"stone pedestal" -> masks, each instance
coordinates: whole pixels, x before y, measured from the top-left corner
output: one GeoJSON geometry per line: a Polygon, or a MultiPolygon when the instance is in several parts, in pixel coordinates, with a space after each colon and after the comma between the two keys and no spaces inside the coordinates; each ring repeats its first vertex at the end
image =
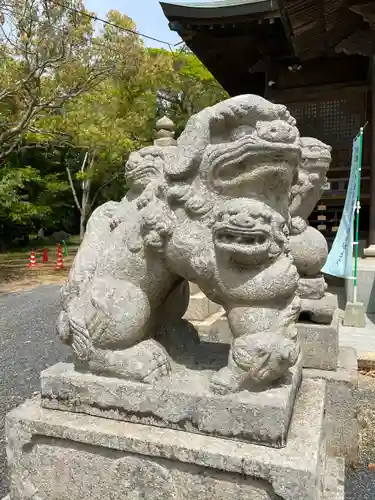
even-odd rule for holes
{"type": "Polygon", "coordinates": [[[331,457],[344,457],[347,466],[355,465],[358,457],[358,450],[359,428],[357,418],[357,414],[358,410],[354,392],[358,385],[358,373],[357,354],[354,349],[346,347],[341,347],[339,351],[337,366],[335,370],[323,370],[315,368],[303,369],[303,378],[322,379],[326,381],[326,420],[327,454],[331,457]]]}
{"type": "Polygon", "coordinates": [[[327,325],[310,322],[298,322],[297,324],[303,356],[303,364],[304,368],[313,368],[323,370],[336,370],[338,359],[339,346],[338,335],[339,319],[338,310],[336,310],[331,323],[327,325]]]}
{"type": "MultiPolygon", "coordinates": [[[[325,379],[327,392],[326,398],[327,450],[330,457],[344,457],[348,464],[354,464],[357,458],[358,446],[358,424],[356,415],[357,411],[353,392],[358,384],[357,357],[356,350],[349,348],[339,348],[339,315],[337,310],[330,324],[325,325],[308,322],[297,322],[303,356],[302,362],[304,368],[302,376],[317,379],[325,379]]],[[[202,338],[221,343],[229,343],[231,337],[227,321],[224,315],[219,318],[215,318],[212,322],[206,320],[203,324],[195,323],[202,338]]]]}
{"type": "Polygon", "coordinates": [[[40,500],[124,500],[140,498],[156,500],[221,500],[245,500],[343,500],[341,481],[342,462],[326,459],[324,425],[325,381],[306,380],[302,385],[295,407],[285,448],[279,449],[187,432],[107,419],[84,414],[45,409],[38,398],[28,401],[8,414],[6,425],[10,488],[10,499],[17,500],[36,498],[40,500]]]}
{"type": "MultiPolygon", "coordinates": [[[[193,370],[181,365],[174,372],[173,378],[162,379],[152,385],[76,372],[71,364],[59,363],[41,373],[42,407],[84,413],[111,419],[128,421],[164,427],[261,443],[273,447],[281,447],[285,445],[296,394],[301,380],[302,366],[300,361],[291,371],[289,375],[275,387],[261,392],[244,391],[223,396],[213,394],[209,389],[209,380],[210,370],[193,370]]],[[[209,344],[205,351],[208,355],[215,356],[215,349],[209,344]]]]}

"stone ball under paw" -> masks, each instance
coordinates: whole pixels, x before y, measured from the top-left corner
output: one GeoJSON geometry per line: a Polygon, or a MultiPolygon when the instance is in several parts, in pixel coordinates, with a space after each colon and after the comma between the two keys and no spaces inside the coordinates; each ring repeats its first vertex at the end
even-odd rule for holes
{"type": "Polygon", "coordinates": [[[304,232],[298,235],[292,235],[290,238],[290,248],[294,261],[294,263],[298,271],[301,276],[312,276],[318,274],[324,265],[328,254],[328,247],[327,242],[323,235],[317,230],[309,225],[304,232]]]}
{"type": "Polygon", "coordinates": [[[290,338],[286,338],[277,333],[269,332],[262,332],[257,334],[244,336],[237,339],[233,342],[232,351],[233,359],[237,366],[247,372],[247,379],[256,383],[269,384],[281,378],[297,361],[300,351],[299,344],[290,338]]]}

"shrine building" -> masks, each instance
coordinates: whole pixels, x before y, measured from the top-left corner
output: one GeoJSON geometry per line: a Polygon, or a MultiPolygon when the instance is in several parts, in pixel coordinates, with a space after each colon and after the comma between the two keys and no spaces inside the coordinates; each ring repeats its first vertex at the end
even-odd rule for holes
{"type": "Polygon", "coordinates": [[[332,146],[332,162],[328,175],[329,184],[310,218],[310,224],[319,229],[330,242],[334,239],[342,213],[350,171],[352,142],[362,126],[366,124],[364,137],[360,229],[361,249],[375,244],[375,150],[371,149],[375,141],[375,129],[372,125],[375,112],[375,1],[355,0],[216,0],[196,3],[160,3],[171,30],[175,31],[204,64],[231,96],[249,93],[258,94],[272,101],[285,104],[296,119],[302,136],[315,137],[332,146]]]}

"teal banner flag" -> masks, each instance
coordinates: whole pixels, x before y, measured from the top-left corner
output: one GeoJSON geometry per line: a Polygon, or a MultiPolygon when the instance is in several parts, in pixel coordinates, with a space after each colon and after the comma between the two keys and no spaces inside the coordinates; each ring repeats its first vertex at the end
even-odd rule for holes
{"type": "Polygon", "coordinates": [[[353,247],[355,211],[357,202],[358,184],[360,180],[359,172],[361,167],[362,149],[362,136],[358,135],[353,142],[352,155],[352,159],[350,177],[343,211],[339,227],[331,249],[324,266],[321,272],[334,276],[345,278],[353,277],[353,247]]]}

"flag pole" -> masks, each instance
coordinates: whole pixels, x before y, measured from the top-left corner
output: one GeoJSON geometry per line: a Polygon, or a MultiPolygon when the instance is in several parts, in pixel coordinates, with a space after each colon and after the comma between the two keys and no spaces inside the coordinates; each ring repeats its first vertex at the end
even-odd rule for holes
{"type": "Polygon", "coordinates": [[[363,131],[364,127],[361,126],[359,136],[360,143],[359,152],[359,157],[357,173],[357,198],[355,212],[356,212],[355,219],[355,235],[353,244],[355,249],[354,262],[354,269],[353,276],[354,280],[353,285],[353,303],[357,303],[357,275],[359,252],[359,216],[361,205],[360,207],[361,185],[362,154],[363,138],[363,131]]]}

